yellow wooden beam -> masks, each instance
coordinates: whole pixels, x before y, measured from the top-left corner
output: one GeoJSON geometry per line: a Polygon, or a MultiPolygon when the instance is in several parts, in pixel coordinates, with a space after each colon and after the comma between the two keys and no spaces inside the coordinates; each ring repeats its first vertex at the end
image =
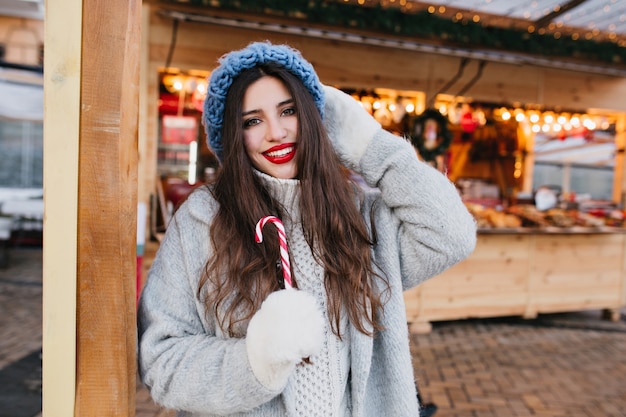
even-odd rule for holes
{"type": "Polygon", "coordinates": [[[68,417],[74,415],[75,394],[76,334],[77,226],[78,194],[78,151],[79,145],[82,23],[82,0],[57,0],[53,7],[46,7],[45,27],[44,90],[44,196],[45,208],[43,246],[43,369],[43,384],[42,403],[44,416],[68,417]]]}

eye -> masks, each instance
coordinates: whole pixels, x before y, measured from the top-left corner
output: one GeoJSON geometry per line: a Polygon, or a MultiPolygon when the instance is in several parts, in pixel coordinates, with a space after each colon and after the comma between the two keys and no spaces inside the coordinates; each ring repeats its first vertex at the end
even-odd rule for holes
{"type": "Polygon", "coordinates": [[[244,120],[244,121],[243,125],[244,129],[254,126],[260,123],[260,119],[256,118],[251,118],[244,120]]]}
{"type": "Polygon", "coordinates": [[[291,116],[296,114],[296,110],[295,107],[288,107],[284,109],[283,110],[281,113],[282,116],[291,116]]]}

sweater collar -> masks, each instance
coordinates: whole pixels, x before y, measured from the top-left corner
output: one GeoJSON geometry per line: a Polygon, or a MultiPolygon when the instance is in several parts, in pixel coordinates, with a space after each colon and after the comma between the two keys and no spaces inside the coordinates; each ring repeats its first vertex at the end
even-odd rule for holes
{"type": "MultiPolygon", "coordinates": [[[[289,219],[280,219],[284,221],[288,220],[293,223],[300,221],[300,207],[299,203],[300,189],[300,181],[296,179],[281,179],[273,177],[254,169],[254,173],[259,178],[261,182],[267,189],[271,195],[284,209],[284,216],[289,216],[289,219]]],[[[198,187],[189,197],[187,203],[193,216],[204,222],[209,224],[215,213],[216,207],[207,211],[207,199],[211,197],[211,193],[208,188],[198,187]]]]}
{"type": "Polygon", "coordinates": [[[284,207],[285,215],[289,214],[292,222],[299,220],[300,216],[299,217],[300,181],[296,179],[282,179],[273,177],[255,169],[254,171],[264,185],[272,196],[275,199],[284,207]]]}

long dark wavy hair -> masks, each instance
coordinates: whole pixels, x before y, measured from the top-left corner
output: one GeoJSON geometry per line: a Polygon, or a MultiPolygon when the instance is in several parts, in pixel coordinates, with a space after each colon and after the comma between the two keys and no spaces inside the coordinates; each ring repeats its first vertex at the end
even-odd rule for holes
{"type": "MultiPolygon", "coordinates": [[[[381,328],[375,317],[382,311],[383,303],[373,284],[373,279],[381,279],[387,285],[385,278],[376,275],[372,267],[371,248],[374,243],[368,232],[366,223],[357,206],[358,188],[351,180],[348,170],[343,167],[334,151],[312,97],[299,79],[281,66],[269,63],[243,71],[234,81],[227,94],[223,125],[224,157],[211,190],[220,207],[210,227],[211,240],[214,250],[207,262],[204,275],[199,283],[198,294],[207,306],[207,314],[213,312],[221,328],[233,336],[241,333],[239,325],[250,319],[270,293],[280,289],[277,267],[279,256],[278,239],[264,239],[263,245],[256,244],[252,236],[257,221],[265,215],[285,216],[284,209],[271,195],[255,173],[245,150],[242,117],[242,106],[244,94],[250,85],[264,76],[274,77],[284,83],[294,99],[298,123],[297,178],[300,182],[300,210],[304,235],[317,261],[324,267],[329,317],[333,332],[340,337],[339,323],[342,306],[345,306],[350,321],[360,332],[370,335],[381,328]]],[[[297,287],[297,277],[294,272],[293,281],[297,287]]]]}

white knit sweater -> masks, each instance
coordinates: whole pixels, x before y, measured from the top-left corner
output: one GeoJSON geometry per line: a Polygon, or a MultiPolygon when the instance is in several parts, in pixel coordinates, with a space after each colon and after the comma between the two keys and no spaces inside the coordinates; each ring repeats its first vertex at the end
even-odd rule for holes
{"type": "MultiPolygon", "coordinates": [[[[321,353],[316,355],[312,364],[298,364],[291,381],[297,417],[341,417],[350,415],[348,380],[349,368],[349,336],[347,315],[344,311],[340,320],[342,340],[333,333],[329,321],[325,321],[324,340],[321,353]]],[[[293,260],[292,270],[300,289],[314,296],[321,311],[327,312],[327,296],[324,283],[324,269],[315,259],[310,247],[305,239],[300,221],[299,196],[299,181],[277,179],[257,172],[274,197],[283,205],[288,216],[283,221],[288,237],[289,251],[293,260]]]]}

